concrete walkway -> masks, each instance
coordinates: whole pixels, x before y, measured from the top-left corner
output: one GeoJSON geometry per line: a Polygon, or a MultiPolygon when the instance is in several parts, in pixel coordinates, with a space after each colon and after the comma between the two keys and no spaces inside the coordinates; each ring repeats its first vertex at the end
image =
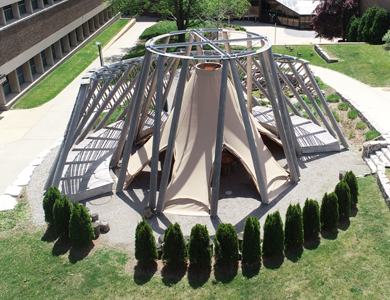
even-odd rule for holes
{"type": "Polygon", "coordinates": [[[315,76],[319,77],[327,84],[332,87],[350,101],[350,102],[357,110],[361,112],[368,121],[382,134],[390,132],[390,123],[389,119],[390,107],[390,91],[389,87],[385,88],[373,88],[355,79],[335,71],[317,66],[309,65],[315,76]]]}
{"type": "MultiPolygon", "coordinates": [[[[12,185],[20,173],[34,160],[39,156],[44,156],[43,151],[49,148],[59,139],[63,136],[67,124],[79,89],[81,78],[85,72],[83,72],[67,87],[55,98],[49,102],[37,108],[25,110],[10,110],[1,114],[0,127],[0,196],[4,193],[8,186],[12,185]]],[[[141,33],[156,22],[156,19],[148,18],[141,18],[136,24],[108,48],[103,49],[103,54],[106,64],[117,61],[135,45],[141,33]]],[[[98,58],[84,71],[96,69],[100,66],[98,58]]]]}

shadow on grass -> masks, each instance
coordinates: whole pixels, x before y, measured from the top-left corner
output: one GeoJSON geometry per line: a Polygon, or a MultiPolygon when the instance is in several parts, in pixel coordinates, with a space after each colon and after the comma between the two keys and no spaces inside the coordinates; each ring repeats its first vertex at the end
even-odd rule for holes
{"type": "Polygon", "coordinates": [[[52,249],[52,255],[57,256],[63,255],[65,254],[71,249],[72,245],[72,244],[69,238],[61,237],[54,243],[54,245],[52,249]]]}
{"type": "Polygon", "coordinates": [[[185,275],[187,270],[187,266],[180,267],[175,269],[171,268],[166,265],[162,268],[161,274],[162,276],[162,282],[163,282],[165,286],[172,286],[173,284],[177,284],[185,275]]]}
{"type": "Polygon", "coordinates": [[[284,257],[283,255],[280,255],[276,256],[263,256],[263,264],[265,268],[270,269],[274,269],[272,270],[278,269],[280,268],[284,261],[284,257]]]}
{"type": "Polygon", "coordinates": [[[58,236],[56,235],[54,227],[50,226],[48,226],[44,234],[41,239],[41,241],[50,242],[55,242],[53,241],[57,240],[58,236]]]}
{"type": "Polygon", "coordinates": [[[304,243],[304,248],[308,250],[313,250],[317,249],[321,242],[321,241],[320,237],[314,237],[316,238],[306,239],[304,243]]]}
{"type": "Polygon", "coordinates": [[[238,271],[238,260],[231,265],[229,266],[218,264],[218,263],[214,265],[214,274],[216,281],[218,281],[224,283],[228,283],[232,281],[237,275],[238,271]]]}
{"type": "Polygon", "coordinates": [[[350,220],[348,217],[348,219],[341,221],[338,223],[338,228],[343,231],[345,231],[349,228],[350,224],[350,220]]]}
{"type": "Polygon", "coordinates": [[[339,233],[337,228],[333,228],[335,229],[323,229],[321,232],[321,236],[325,239],[332,240],[336,240],[338,236],[338,232],[339,233]]]}
{"type": "Polygon", "coordinates": [[[134,282],[138,285],[142,285],[150,281],[151,279],[157,271],[157,264],[155,261],[152,266],[145,266],[141,265],[138,263],[134,268],[134,282]]]}
{"type": "Polygon", "coordinates": [[[352,206],[351,208],[350,217],[356,217],[357,214],[359,210],[357,206],[352,206]]]}
{"type": "Polygon", "coordinates": [[[75,264],[79,261],[83,260],[84,258],[88,256],[88,255],[94,247],[94,243],[92,242],[91,241],[90,245],[82,248],[73,246],[70,250],[69,253],[69,262],[73,264],[75,264]]]}
{"type": "Polygon", "coordinates": [[[254,263],[252,264],[248,264],[243,262],[241,265],[242,272],[243,276],[249,279],[253,277],[258,275],[261,267],[261,262],[254,263]]]}
{"type": "Polygon", "coordinates": [[[294,263],[295,263],[300,260],[301,257],[303,252],[303,247],[300,245],[301,246],[293,247],[286,249],[285,254],[286,258],[294,263]]]}
{"type": "Polygon", "coordinates": [[[196,289],[201,287],[209,280],[211,272],[211,265],[206,268],[197,268],[190,264],[187,275],[189,284],[193,289],[196,289]]]}

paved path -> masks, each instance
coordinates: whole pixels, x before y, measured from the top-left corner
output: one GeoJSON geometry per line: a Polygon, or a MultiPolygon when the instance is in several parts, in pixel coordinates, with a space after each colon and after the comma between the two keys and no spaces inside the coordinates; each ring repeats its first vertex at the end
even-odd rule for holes
{"type": "MultiPolygon", "coordinates": [[[[84,71],[66,88],[55,98],[49,102],[37,108],[25,110],[10,110],[2,113],[0,123],[0,196],[4,193],[7,187],[13,184],[18,175],[43,151],[47,149],[63,136],[67,124],[79,89],[81,77],[84,75],[84,71]]],[[[154,24],[156,19],[146,18],[141,18],[135,25],[114,43],[110,47],[103,49],[104,59],[107,64],[120,59],[131,47],[135,45],[140,34],[148,27],[154,24]]],[[[96,59],[85,71],[98,68],[100,59],[96,59]]]]}
{"type": "Polygon", "coordinates": [[[389,119],[390,107],[390,92],[389,88],[373,88],[355,79],[335,71],[328,69],[311,65],[310,67],[315,75],[321,78],[324,82],[332,87],[346,98],[348,98],[352,105],[363,114],[372,125],[382,134],[390,132],[390,123],[389,119]]]}

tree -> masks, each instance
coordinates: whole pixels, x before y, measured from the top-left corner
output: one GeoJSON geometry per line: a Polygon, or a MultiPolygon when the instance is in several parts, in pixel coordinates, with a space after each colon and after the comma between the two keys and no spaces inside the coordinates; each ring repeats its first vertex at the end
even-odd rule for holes
{"type": "Polygon", "coordinates": [[[231,265],[238,260],[238,239],[236,230],[232,224],[221,223],[218,227],[214,240],[215,250],[215,258],[218,264],[231,265]]]}
{"type": "Polygon", "coordinates": [[[174,225],[170,224],[168,228],[165,230],[164,239],[163,251],[162,258],[166,263],[168,267],[175,268],[181,267],[186,265],[187,261],[188,253],[185,241],[179,224],[176,222],[174,225]]]}
{"type": "Polygon", "coordinates": [[[189,245],[189,258],[191,266],[194,266],[198,268],[205,268],[210,266],[211,262],[212,253],[211,252],[210,239],[208,231],[206,225],[196,224],[191,230],[189,245]]]}
{"type": "Polygon", "coordinates": [[[244,228],[244,232],[242,246],[242,258],[244,262],[251,263],[255,263],[259,261],[261,256],[260,233],[260,225],[259,220],[255,217],[248,216],[245,222],[244,228]]]}
{"type": "Polygon", "coordinates": [[[352,171],[350,171],[346,173],[343,180],[347,183],[350,189],[351,197],[351,206],[356,206],[358,202],[358,194],[359,194],[358,190],[358,186],[357,179],[355,175],[352,171]]]}
{"type": "Polygon", "coordinates": [[[321,216],[321,222],[323,225],[325,229],[329,229],[337,227],[338,222],[339,218],[339,212],[337,195],[334,192],[328,195],[326,192],[322,200],[321,208],[320,212],[321,216]]]}
{"type": "Polygon", "coordinates": [[[347,41],[350,42],[357,42],[358,38],[358,30],[361,19],[356,17],[357,16],[352,16],[348,25],[347,41]]]}
{"type": "Polygon", "coordinates": [[[342,38],[343,41],[345,41],[347,34],[347,26],[352,16],[357,15],[358,10],[357,1],[353,0],[320,0],[319,5],[315,8],[314,13],[316,14],[312,19],[312,24],[314,29],[316,33],[316,37],[321,37],[329,40],[333,40],[335,38],[342,38]]]}
{"type": "Polygon", "coordinates": [[[43,200],[43,207],[45,214],[45,220],[48,224],[50,226],[54,225],[53,224],[53,207],[55,203],[56,199],[61,199],[62,197],[61,193],[58,189],[57,187],[50,187],[48,191],[46,193],[43,200]]]}
{"type": "Polygon", "coordinates": [[[91,219],[88,212],[85,207],[76,202],[74,203],[70,219],[69,230],[69,236],[71,240],[74,245],[80,247],[84,247],[88,246],[95,237],[94,230],[92,226],[91,219]]]}
{"type": "Polygon", "coordinates": [[[379,10],[379,7],[375,4],[374,6],[368,9],[367,10],[364,14],[363,17],[366,15],[366,20],[364,28],[362,28],[363,41],[366,42],[372,42],[372,38],[370,35],[370,29],[372,28],[374,20],[376,15],[379,10]]]}
{"type": "Polygon", "coordinates": [[[59,198],[58,200],[57,198],[53,207],[53,223],[55,230],[55,231],[58,236],[69,237],[69,230],[70,218],[72,210],[72,204],[66,196],[59,198]]]}
{"type": "Polygon", "coordinates": [[[371,42],[374,44],[382,44],[382,39],[383,37],[386,33],[389,27],[388,15],[386,10],[384,9],[379,9],[376,14],[373,22],[372,26],[369,31],[369,35],[371,38],[371,42]]]}
{"type": "Polygon", "coordinates": [[[341,220],[350,218],[349,217],[349,216],[351,209],[351,197],[350,190],[348,184],[344,181],[340,181],[336,186],[334,191],[337,196],[338,200],[339,212],[339,219],[341,220]]]}
{"type": "Polygon", "coordinates": [[[310,199],[306,199],[302,214],[303,216],[303,221],[304,235],[305,239],[314,238],[318,237],[318,235],[321,229],[320,218],[319,206],[317,201],[315,200],[310,199]]]}
{"type": "Polygon", "coordinates": [[[299,204],[293,205],[290,204],[288,208],[286,213],[285,232],[285,247],[293,247],[299,245],[303,243],[303,220],[301,208],[299,204]]]}
{"type": "Polygon", "coordinates": [[[264,255],[270,256],[271,255],[279,255],[283,254],[284,248],[284,238],[283,223],[279,211],[272,214],[268,214],[264,226],[264,230],[263,251],[264,255]]]}
{"type": "Polygon", "coordinates": [[[142,221],[137,224],[135,236],[135,257],[141,265],[147,266],[152,264],[158,258],[158,254],[155,240],[151,226],[147,223],[144,217],[143,217],[142,221]]]}

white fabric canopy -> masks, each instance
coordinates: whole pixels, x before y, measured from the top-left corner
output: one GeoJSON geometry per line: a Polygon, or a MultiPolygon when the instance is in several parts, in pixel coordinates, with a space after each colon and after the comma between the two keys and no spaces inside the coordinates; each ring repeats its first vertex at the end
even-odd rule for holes
{"type": "Polygon", "coordinates": [[[276,1],[292,10],[300,15],[312,15],[314,10],[319,3],[319,1],[307,0],[276,0],[276,1]]]}

